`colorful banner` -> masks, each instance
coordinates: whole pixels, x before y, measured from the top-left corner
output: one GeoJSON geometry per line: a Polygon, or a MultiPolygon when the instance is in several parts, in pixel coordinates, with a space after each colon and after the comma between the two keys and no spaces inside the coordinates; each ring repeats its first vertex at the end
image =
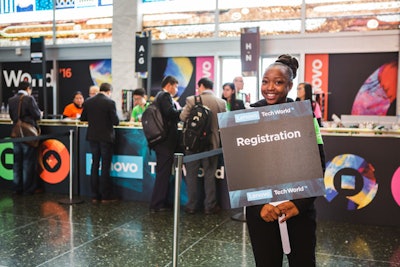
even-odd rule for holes
{"type": "Polygon", "coordinates": [[[213,82],[214,80],[214,57],[197,57],[196,60],[196,76],[195,81],[197,86],[197,81],[204,77],[210,78],[213,82]]]}
{"type": "Polygon", "coordinates": [[[220,130],[230,198],[232,208],[262,204],[272,202],[323,195],[325,191],[321,162],[314,125],[311,108],[309,101],[296,102],[251,109],[228,112],[218,114],[218,119],[220,130]]]}

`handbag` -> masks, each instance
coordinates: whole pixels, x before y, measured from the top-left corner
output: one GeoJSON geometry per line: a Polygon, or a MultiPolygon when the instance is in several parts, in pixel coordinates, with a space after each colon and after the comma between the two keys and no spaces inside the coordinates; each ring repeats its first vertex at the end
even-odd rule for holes
{"type": "MultiPolygon", "coordinates": [[[[20,119],[21,107],[21,106],[23,95],[20,98],[18,110],[18,120],[14,125],[11,132],[11,137],[14,138],[20,138],[34,136],[39,136],[41,132],[39,127],[35,127],[35,126],[29,123],[25,122],[20,119]]],[[[38,147],[39,145],[39,140],[33,140],[31,141],[27,141],[23,142],[33,147],[38,147]]]]}

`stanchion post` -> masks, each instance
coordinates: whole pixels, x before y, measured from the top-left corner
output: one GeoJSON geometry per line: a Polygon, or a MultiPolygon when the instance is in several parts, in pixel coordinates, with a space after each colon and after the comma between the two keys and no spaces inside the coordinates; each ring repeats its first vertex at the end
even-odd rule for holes
{"type": "Polygon", "coordinates": [[[72,194],[73,192],[73,148],[74,145],[73,140],[74,131],[75,130],[71,129],[69,131],[69,146],[70,160],[69,179],[69,199],[63,199],[59,200],[59,203],[64,204],[76,204],[81,203],[84,201],[82,200],[73,200],[72,194]]]}
{"type": "Polygon", "coordinates": [[[181,153],[175,153],[176,166],[175,171],[175,188],[174,209],[174,226],[173,247],[173,267],[178,267],[179,245],[179,235],[178,237],[179,231],[179,226],[180,204],[180,193],[182,174],[183,154],[181,153]]]}

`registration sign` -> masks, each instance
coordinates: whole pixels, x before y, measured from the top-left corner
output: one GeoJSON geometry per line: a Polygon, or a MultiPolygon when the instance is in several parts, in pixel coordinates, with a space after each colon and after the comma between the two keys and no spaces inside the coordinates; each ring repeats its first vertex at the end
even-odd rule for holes
{"type": "Polygon", "coordinates": [[[218,113],[218,121],[220,129],[224,162],[231,204],[231,208],[255,205],[279,201],[325,195],[325,190],[322,169],[311,106],[309,101],[294,102],[222,113],[218,113]]]}

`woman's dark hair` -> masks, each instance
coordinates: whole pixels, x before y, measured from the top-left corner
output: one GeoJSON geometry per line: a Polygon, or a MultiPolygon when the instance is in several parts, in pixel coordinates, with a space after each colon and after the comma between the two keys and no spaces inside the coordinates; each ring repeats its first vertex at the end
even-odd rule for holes
{"type": "Polygon", "coordinates": [[[281,54],[275,62],[275,64],[278,63],[282,64],[288,67],[287,69],[288,71],[288,77],[289,77],[291,81],[297,76],[297,70],[299,66],[299,64],[296,58],[292,57],[292,56],[287,54],[283,54],[282,56],[281,54]]]}
{"type": "Polygon", "coordinates": [[[304,85],[305,95],[305,100],[307,100],[307,99],[311,101],[313,100],[312,97],[312,85],[310,83],[304,82],[299,84],[299,85],[303,84],[304,85]]]}
{"type": "MultiPolygon", "coordinates": [[[[229,86],[234,92],[231,96],[231,98],[229,102],[232,108],[236,101],[236,91],[234,83],[229,82],[224,84],[223,84],[222,88],[226,87],[224,86],[229,86]]],[[[222,95],[222,99],[226,100],[227,101],[229,100],[225,98],[223,94],[222,95]]]]}
{"type": "Polygon", "coordinates": [[[315,102],[312,97],[312,85],[310,83],[304,82],[303,83],[299,83],[299,85],[304,85],[305,96],[304,100],[310,100],[310,101],[312,108],[313,112],[315,110],[315,106],[316,106],[315,102]]]}
{"type": "Polygon", "coordinates": [[[76,91],[73,95],[73,99],[74,99],[76,95],[82,95],[83,98],[83,93],[80,91],[76,91]]]}

